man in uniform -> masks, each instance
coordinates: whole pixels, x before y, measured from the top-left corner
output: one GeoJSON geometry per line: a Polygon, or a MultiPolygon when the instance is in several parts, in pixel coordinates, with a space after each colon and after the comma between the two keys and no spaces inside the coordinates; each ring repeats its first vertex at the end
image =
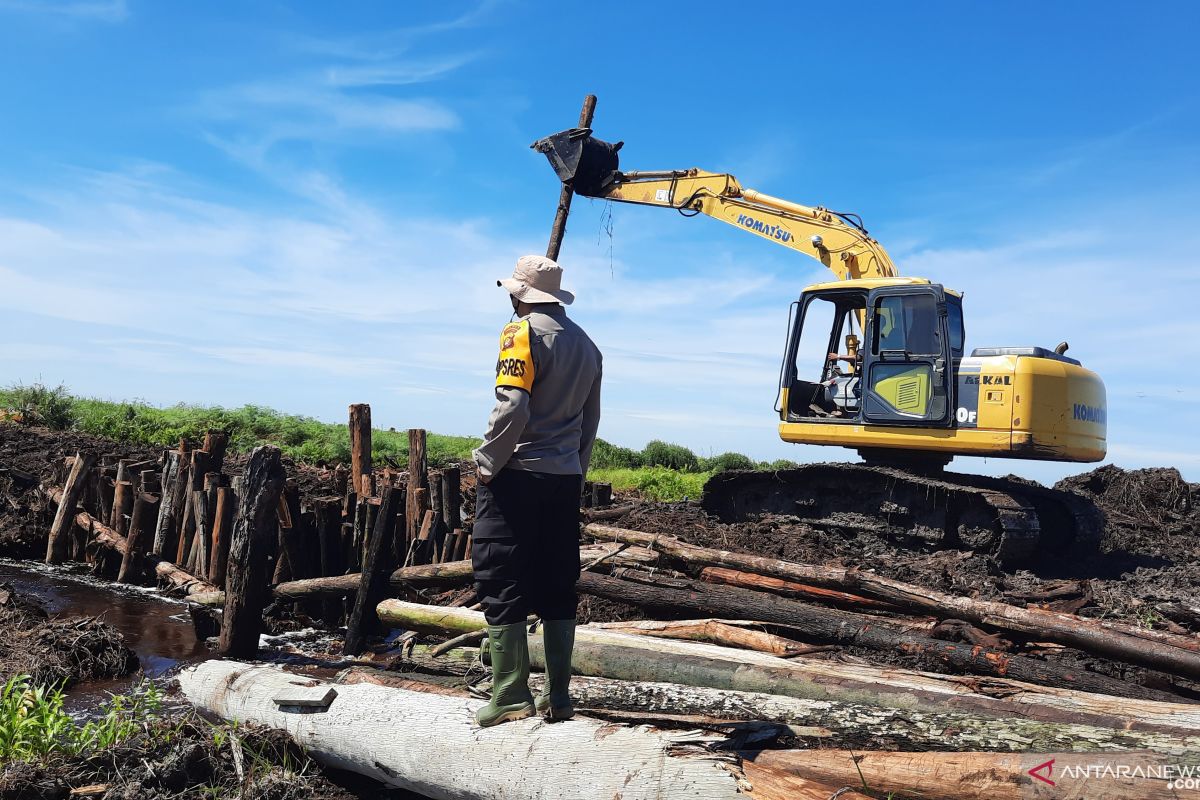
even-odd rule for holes
{"type": "Polygon", "coordinates": [[[561,267],[549,258],[525,255],[518,260],[512,277],[496,282],[509,292],[516,319],[503,327],[496,370],[496,401],[482,445],[474,453],[478,476],[472,555],[477,594],[485,609],[493,677],[492,699],[476,716],[483,727],[540,713],[552,719],[567,719],[574,715],[568,691],[577,600],[575,585],[579,575],[579,511],[581,491],[600,417],[601,353],[584,331],[567,317],[564,306],[573,302],[573,294],[561,289],[561,267]],[[536,701],[528,689],[529,661],[525,619],[532,612],[541,618],[546,662],[546,686],[536,701]]]}

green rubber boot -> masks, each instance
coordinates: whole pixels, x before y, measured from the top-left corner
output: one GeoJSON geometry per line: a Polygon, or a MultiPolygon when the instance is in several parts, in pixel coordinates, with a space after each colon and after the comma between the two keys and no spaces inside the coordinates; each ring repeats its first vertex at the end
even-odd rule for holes
{"type": "Polygon", "coordinates": [[[492,685],[492,696],[488,704],[475,713],[480,727],[489,727],[508,721],[532,717],[535,712],[532,696],[528,688],[528,679],[530,671],[526,624],[522,622],[508,625],[489,625],[487,629],[493,678],[492,685]]]}
{"type": "Polygon", "coordinates": [[[576,619],[563,620],[544,620],[542,625],[546,678],[543,690],[535,699],[536,711],[551,720],[565,720],[573,717],[574,712],[569,693],[572,657],[576,619]]]}

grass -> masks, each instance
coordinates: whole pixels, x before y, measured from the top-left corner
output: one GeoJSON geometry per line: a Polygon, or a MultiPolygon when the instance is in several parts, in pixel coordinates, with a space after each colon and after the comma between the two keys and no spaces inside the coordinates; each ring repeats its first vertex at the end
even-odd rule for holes
{"type": "Polygon", "coordinates": [[[17,675],[9,678],[0,691],[0,763],[34,759],[58,752],[75,755],[109,747],[128,739],[156,720],[161,709],[161,695],[154,685],[147,682],[128,695],[114,695],[100,707],[101,717],[79,724],[63,708],[64,696],[60,688],[32,684],[29,675],[17,675]]]}
{"type": "MultiPolygon", "coordinates": [[[[182,404],[161,408],[139,401],[117,402],[74,396],[66,388],[19,384],[0,390],[0,420],[7,418],[62,430],[71,429],[129,444],[163,448],[175,447],[182,438],[196,445],[210,428],[229,432],[231,450],[244,453],[261,444],[274,444],[295,461],[317,464],[350,461],[350,445],[347,425],[322,422],[310,417],[285,414],[266,407],[248,405],[233,409],[182,404]]],[[[589,479],[612,483],[616,490],[636,490],[649,500],[670,501],[698,497],[705,481],[717,472],[730,469],[780,469],[797,466],[791,461],[757,462],[737,452],[701,457],[684,446],[653,440],[639,451],[598,440],[594,448],[589,479]]],[[[431,433],[427,437],[427,456],[432,466],[471,461],[471,451],[479,445],[480,439],[431,433]]],[[[376,464],[406,465],[408,456],[408,439],[405,431],[374,429],[372,437],[372,454],[376,464]]]]}
{"type": "Polygon", "coordinates": [[[677,501],[685,498],[698,499],[704,484],[715,472],[686,472],[664,467],[636,467],[634,468],[598,468],[589,470],[588,478],[594,481],[611,483],[616,491],[637,490],[642,497],[653,500],[667,502],[677,501]]]}

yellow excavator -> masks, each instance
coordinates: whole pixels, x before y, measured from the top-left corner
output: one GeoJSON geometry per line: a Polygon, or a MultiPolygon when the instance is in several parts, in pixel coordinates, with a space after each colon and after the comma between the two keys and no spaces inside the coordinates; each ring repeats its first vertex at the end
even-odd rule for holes
{"type": "Polygon", "coordinates": [[[1059,347],[983,347],[966,354],[962,295],[924,278],[901,277],[889,256],[856,215],[793,203],[743,187],[733,175],[695,169],[621,173],[618,154],[623,144],[596,139],[589,128],[573,128],[539,140],[531,146],[547,156],[560,180],[578,195],[676,210],[682,216],[706,215],[821,261],[838,279],[809,286],[792,302],[776,407],[780,437],[787,442],[855,448],[864,464],[817,464],[776,472],[729,472],[718,474],[705,488],[702,505],[729,521],[764,512],[794,515],[815,526],[851,531],[867,528],[937,546],[961,546],[988,552],[1007,564],[1024,562],[1038,552],[1097,538],[1101,526],[1095,510],[1075,496],[1015,480],[949,473],[943,468],[957,455],[1079,462],[1101,461],[1106,452],[1106,397],[1102,380],[1059,347]]]}

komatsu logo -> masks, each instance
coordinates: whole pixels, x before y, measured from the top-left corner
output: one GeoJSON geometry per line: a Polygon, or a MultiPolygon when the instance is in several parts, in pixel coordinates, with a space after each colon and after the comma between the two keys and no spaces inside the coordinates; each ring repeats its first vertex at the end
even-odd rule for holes
{"type": "Polygon", "coordinates": [[[1107,421],[1107,413],[1105,407],[1094,407],[1089,405],[1077,403],[1073,405],[1073,419],[1076,420],[1106,425],[1107,421]]]}
{"type": "Polygon", "coordinates": [[[752,231],[768,237],[774,238],[782,242],[789,242],[792,237],[791,233],[779,226],[769,224],[745,214],[739,214],[737,220],[737,224],[741,225],[752,231]]]}

